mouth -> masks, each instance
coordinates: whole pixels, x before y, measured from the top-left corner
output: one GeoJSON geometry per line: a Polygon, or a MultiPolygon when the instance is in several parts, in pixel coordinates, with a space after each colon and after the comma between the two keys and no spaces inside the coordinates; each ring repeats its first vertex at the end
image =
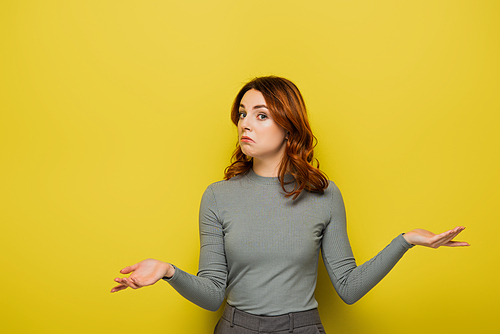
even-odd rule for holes
{"type": "Polygon", "coordinates": [[[241,142],[251,143],[255,143],[255,141],[251,138],[246,136],[242,136],[240,139],[241,142]]]}

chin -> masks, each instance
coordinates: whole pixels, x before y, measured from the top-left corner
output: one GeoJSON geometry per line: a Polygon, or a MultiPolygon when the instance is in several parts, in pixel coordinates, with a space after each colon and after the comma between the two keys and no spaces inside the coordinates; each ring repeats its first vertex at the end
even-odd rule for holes
{"type": "Polygon", "coordinates": [[[253,156],[251,152],[248,152],[248,150],[242,148],[242,150],[241,148],[243,154],[248,157],[253,158],[253,156]]]}

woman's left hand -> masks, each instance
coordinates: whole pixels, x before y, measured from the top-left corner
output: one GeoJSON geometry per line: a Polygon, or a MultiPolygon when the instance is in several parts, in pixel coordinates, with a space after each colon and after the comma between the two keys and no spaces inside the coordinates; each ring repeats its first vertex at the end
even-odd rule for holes
{"type": "Polygon", "coordinates": [[[457,227],[447,231],[440,234],[435,234],[429,231],[421,229],[417,229],[407,232],[403,236],[408,242],[414,245],[419,245],[433,248],[437,248],[441,246],[455,247],[466,246],[471,246],[466,242],[452,241],[456,236],[466,228],[462,226],[457,227]]]}

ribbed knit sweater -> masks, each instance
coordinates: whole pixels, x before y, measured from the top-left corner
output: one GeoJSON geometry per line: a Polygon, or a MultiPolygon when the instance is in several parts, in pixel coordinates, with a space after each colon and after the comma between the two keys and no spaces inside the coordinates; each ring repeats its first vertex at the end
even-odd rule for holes
{"type": "Polygon", "coordinates": [[[401,234],[374,257],[360,266],[356,265],[346,231],[346,216],[342,196],[336,185],[330,181],[328,188],[322,193],[303,191],[296,200],[285,196],[277,177],[261,177],[251,170],[247,174],[236,176],[229,180],[214,183],[207,188],[202,198],[199,217],[200,241],[200,258],[198,275],[194,276],[176,267],[174,276],[166,280],[184,297],[205,309],[216,311],[226,297],[229,304],[243,311],[257,315],[278,315],[312,309],[318,307],[314,295],[316,284],[319,253],[320,248],[328,274],[339,296],[348,304],[356,302],[381,280],[411,246],[401,234]]]}

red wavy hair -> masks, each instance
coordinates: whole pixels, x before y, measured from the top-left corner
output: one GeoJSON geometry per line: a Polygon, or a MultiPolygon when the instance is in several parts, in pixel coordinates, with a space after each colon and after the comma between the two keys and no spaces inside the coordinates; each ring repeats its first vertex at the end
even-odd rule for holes
{"type": "MultiPolygon", "coordinates": [[[[270,113],[275,122],[287,131],[287,139],[285,151],[279,167],[278,178],[286,195],[296,199],[303,190],[322,193],[328,186],[328,180],[325,174],[319,170],[319,161],[313,157],[313,150],[317,142],[316,137],[312,134],[307,115],[305,104],[302,96],[296,85],[287,79],[275,76],[256,77],[247,83],[238,93],[233,103],[231,111],[231,119],[234,124],[238,125],[240,103],[245,93],[251,89],[255,89],[262,93],[270,113]],[[291,174],[295,180],[295,187],[288,192],[285,188],[284,174],[291,174]]],[[[232,163],[226,168],[224,179],[228,180],[237,175],[247,172],[253,166],[252,158],[245,155],[237,142],[237,147],[231,159],[232,163]]]]}

